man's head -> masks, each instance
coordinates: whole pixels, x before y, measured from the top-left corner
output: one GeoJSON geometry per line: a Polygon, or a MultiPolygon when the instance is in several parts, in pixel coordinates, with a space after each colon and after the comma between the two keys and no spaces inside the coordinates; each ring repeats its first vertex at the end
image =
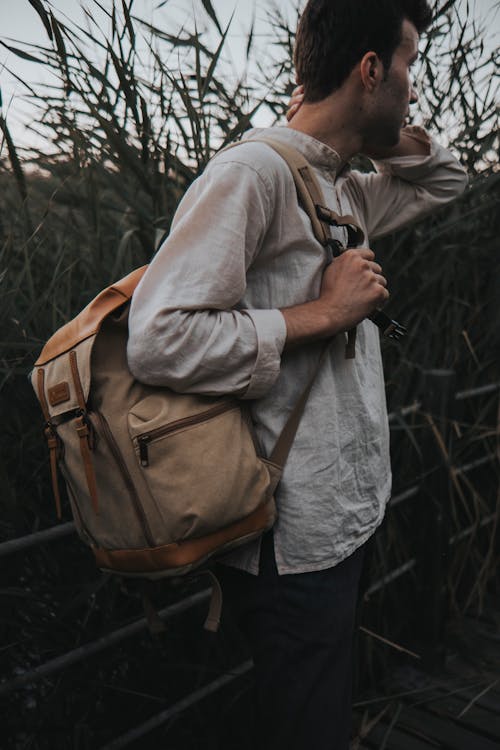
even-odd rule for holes
{"type": "Polygon", "coordinates": [[[298,82],[304,85],[304,102],[319,102],[341,86],[367,52],[375,52],[388,75],[394,53],[402,41],[403,21],[409,21],[419,35],[430,25],[432,13],[427,0],[308,0],[301,17],[297,33],[294,59],[298,82]]]}
{"type": "Polygon", "coordinates": [[[295,63],[298,81],[304,86],[304,103],[314,104],[325,101],[338,92],[348,92],[347,100],[351,102],[350,109],[364,144],[390,147],[398,143],[410,103],[417,100],[410,76],[410,68],[417,58],[419,34],[429,26],[433,14],[426,0],[309,0],[300,19],[295,48],[295,63]]]}

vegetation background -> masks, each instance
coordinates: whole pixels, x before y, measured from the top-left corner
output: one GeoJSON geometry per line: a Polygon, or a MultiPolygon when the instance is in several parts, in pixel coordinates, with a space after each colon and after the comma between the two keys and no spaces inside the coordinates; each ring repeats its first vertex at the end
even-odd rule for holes
{"type": "MultiPolygon", "coordinates": [[[[107,284],[148,261],[171,220],[181,195],[218,148],[239,136],[265,111],[267,120],[282,122],[293,79],[291,64],[294,28],[276,6],[269,14],[270,41],[263,56],[250,29],[245,44],[253,75],[233,76],[224,61],[228,30],[219,24],[214,3],[203,0],[204,18],[172,35],[167,22],[156,26],[136,16],[130,0],[87,1],[87,25],[74,24],[58,14],[47,0],[29,0],[45,30],[46,41],[38,47],[3,41],[18,59],[34,58],[54,72],[56,83],[40,86],[24,81],[27,98],[35,108],[33,147],[17,149],[5,114],[0,115],[0,177],[0,399],[2,422],[0,461],[0,539],[9,540],[52,526],[55,522],[39,408],[26,376],[44,341],[107,284]],[[108,33],[97,23],[97,9],[107,17],[108,33]]],[[[498,64],[494,50],[483,43],[492,29],[482,28],[466,2],[441,0],[435,4],[435,23],[424,41],[417,78],[421,100],[417,119],[460,157],[470,173],[470,190],[453,205],[378,243],[375,249],[390,276],[392,314],[407,324],[411,333],[403,343],[384,342],[388,402],[392,417],[395,494],[400,496],[434,470],[424,463],[429,431],[417,405],[427,369],[453,369],[459,390],[499,383],[500,318],[498,120],[498,64]]],[[[162,638],[139,637],[8,695],[3,725],[5,748],[96,748],[234,665],[246,650],[230,627],[214,646],[199,636],[202,612],[178,618],[162,638]]],[[[0,664],[8,681],[141,615],[139,593],[97,572],[86,551],[71,537],[9,556],[2,567],[0,664]]],[[[448,453],[447,529],[455,539],[447,558],[445,589],[451,615],[485,613],[497,582],[498,536],[497,388],[453,413],[453,454],[448,453]],[[481,468],[461,471],[459,467],[476,461],[481,468]]],[[[218,747],[223,727],[234,739],[234,746],[245,748],[248,674],[229,690],[191,710],[188,721],[165,722],[137,745],[144,749],[167,737],[170,747],[218,747]]],[[[418,565],[365,599],[363,624],[385,637],[418,649],[420,641],[416,604],[422,584],[418,565]]],[[[375,540],[366,591],[383,576],[422,553],[420,496],[409,493],[410,500],[395,504],[375,540]]],[[[367,636],[360,641],[359,695],[369,694],[387,675],[388,648],[367,636]]],[[[159,586],[153,591],[160,606],[187,594],[184,586],[159,586]]],[[[359,159],[357,166],[369,170],[370,164],[359,159]]]]}

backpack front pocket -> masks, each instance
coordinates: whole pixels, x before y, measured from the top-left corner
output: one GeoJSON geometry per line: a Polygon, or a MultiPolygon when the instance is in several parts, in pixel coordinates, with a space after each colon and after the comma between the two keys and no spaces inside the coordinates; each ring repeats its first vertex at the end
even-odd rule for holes
{"type": "Polygon", "coordinates": [[[160,403],[156,394],[143,399],[129,412],[128,425],[136,456],[146,482],[173,540],[179,541],[206,535],[230,525],[248,516],[269,497],[271,483],[269,467],[257,455],[247,422],[237,401],[229,399],[212,400],[208,404],[200,398],[186,397],[194,412],[171,420],[168,405],[160,403]]]}

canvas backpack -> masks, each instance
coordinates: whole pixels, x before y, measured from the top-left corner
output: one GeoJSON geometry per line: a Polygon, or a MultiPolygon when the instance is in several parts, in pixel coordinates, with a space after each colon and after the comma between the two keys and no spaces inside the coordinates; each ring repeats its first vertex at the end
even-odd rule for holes
{"type": "MultiPolygon", "coordinates": [[[[57,513],[61,515],[57,470],[63,475],[77,532],[92,551],[99,568],[124,575],[150,578],[186,574],[210,558],[259,537],[274,524],[276,513],[274,495],[319,365],[293,410],[269,458],[260,455],[254,439],[247,404],[231,396],[217,397],[177,393],[165,387],[151,387],[138,382],[128,369],[126,355],[130,300],[145,271],[144,266],[101,292],[90,304],[49,339],[35,363],[31,379],[43,413],[57,513]]],[[[340,217],[324,207],[321,192],[311,167],[299,152],[274,141],[265,141],[286,160],[293,176],[300,201],[309,216],[315,236],[325,247],[332,246],[329,223],[348,224],[352,233],[357,231],[352,217],[340,217]]]]}

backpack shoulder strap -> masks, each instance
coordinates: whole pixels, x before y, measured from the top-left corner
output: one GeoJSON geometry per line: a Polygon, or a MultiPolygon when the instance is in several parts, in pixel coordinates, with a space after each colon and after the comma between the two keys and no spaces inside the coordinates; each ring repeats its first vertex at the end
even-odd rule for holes
{"type": "Polygon", "coordinates": [[[362,242],[364,238],[364,233],[352,215],[340,215],[326,206],[322,190],[313,168],[299,150],[289,145],[269,137],[262,136],[236,142],[224,148],[220,153],[245,143],[256,142],[264,143],[280,155],[287,165],[294,180],[298,195],[299,201],[309,217],[314,235],[317,241],[324,246],[330,245],[331,239],[330,226],[345,226],[348,232],[349,240],[349,245],[353,246],[362,242]]]}

